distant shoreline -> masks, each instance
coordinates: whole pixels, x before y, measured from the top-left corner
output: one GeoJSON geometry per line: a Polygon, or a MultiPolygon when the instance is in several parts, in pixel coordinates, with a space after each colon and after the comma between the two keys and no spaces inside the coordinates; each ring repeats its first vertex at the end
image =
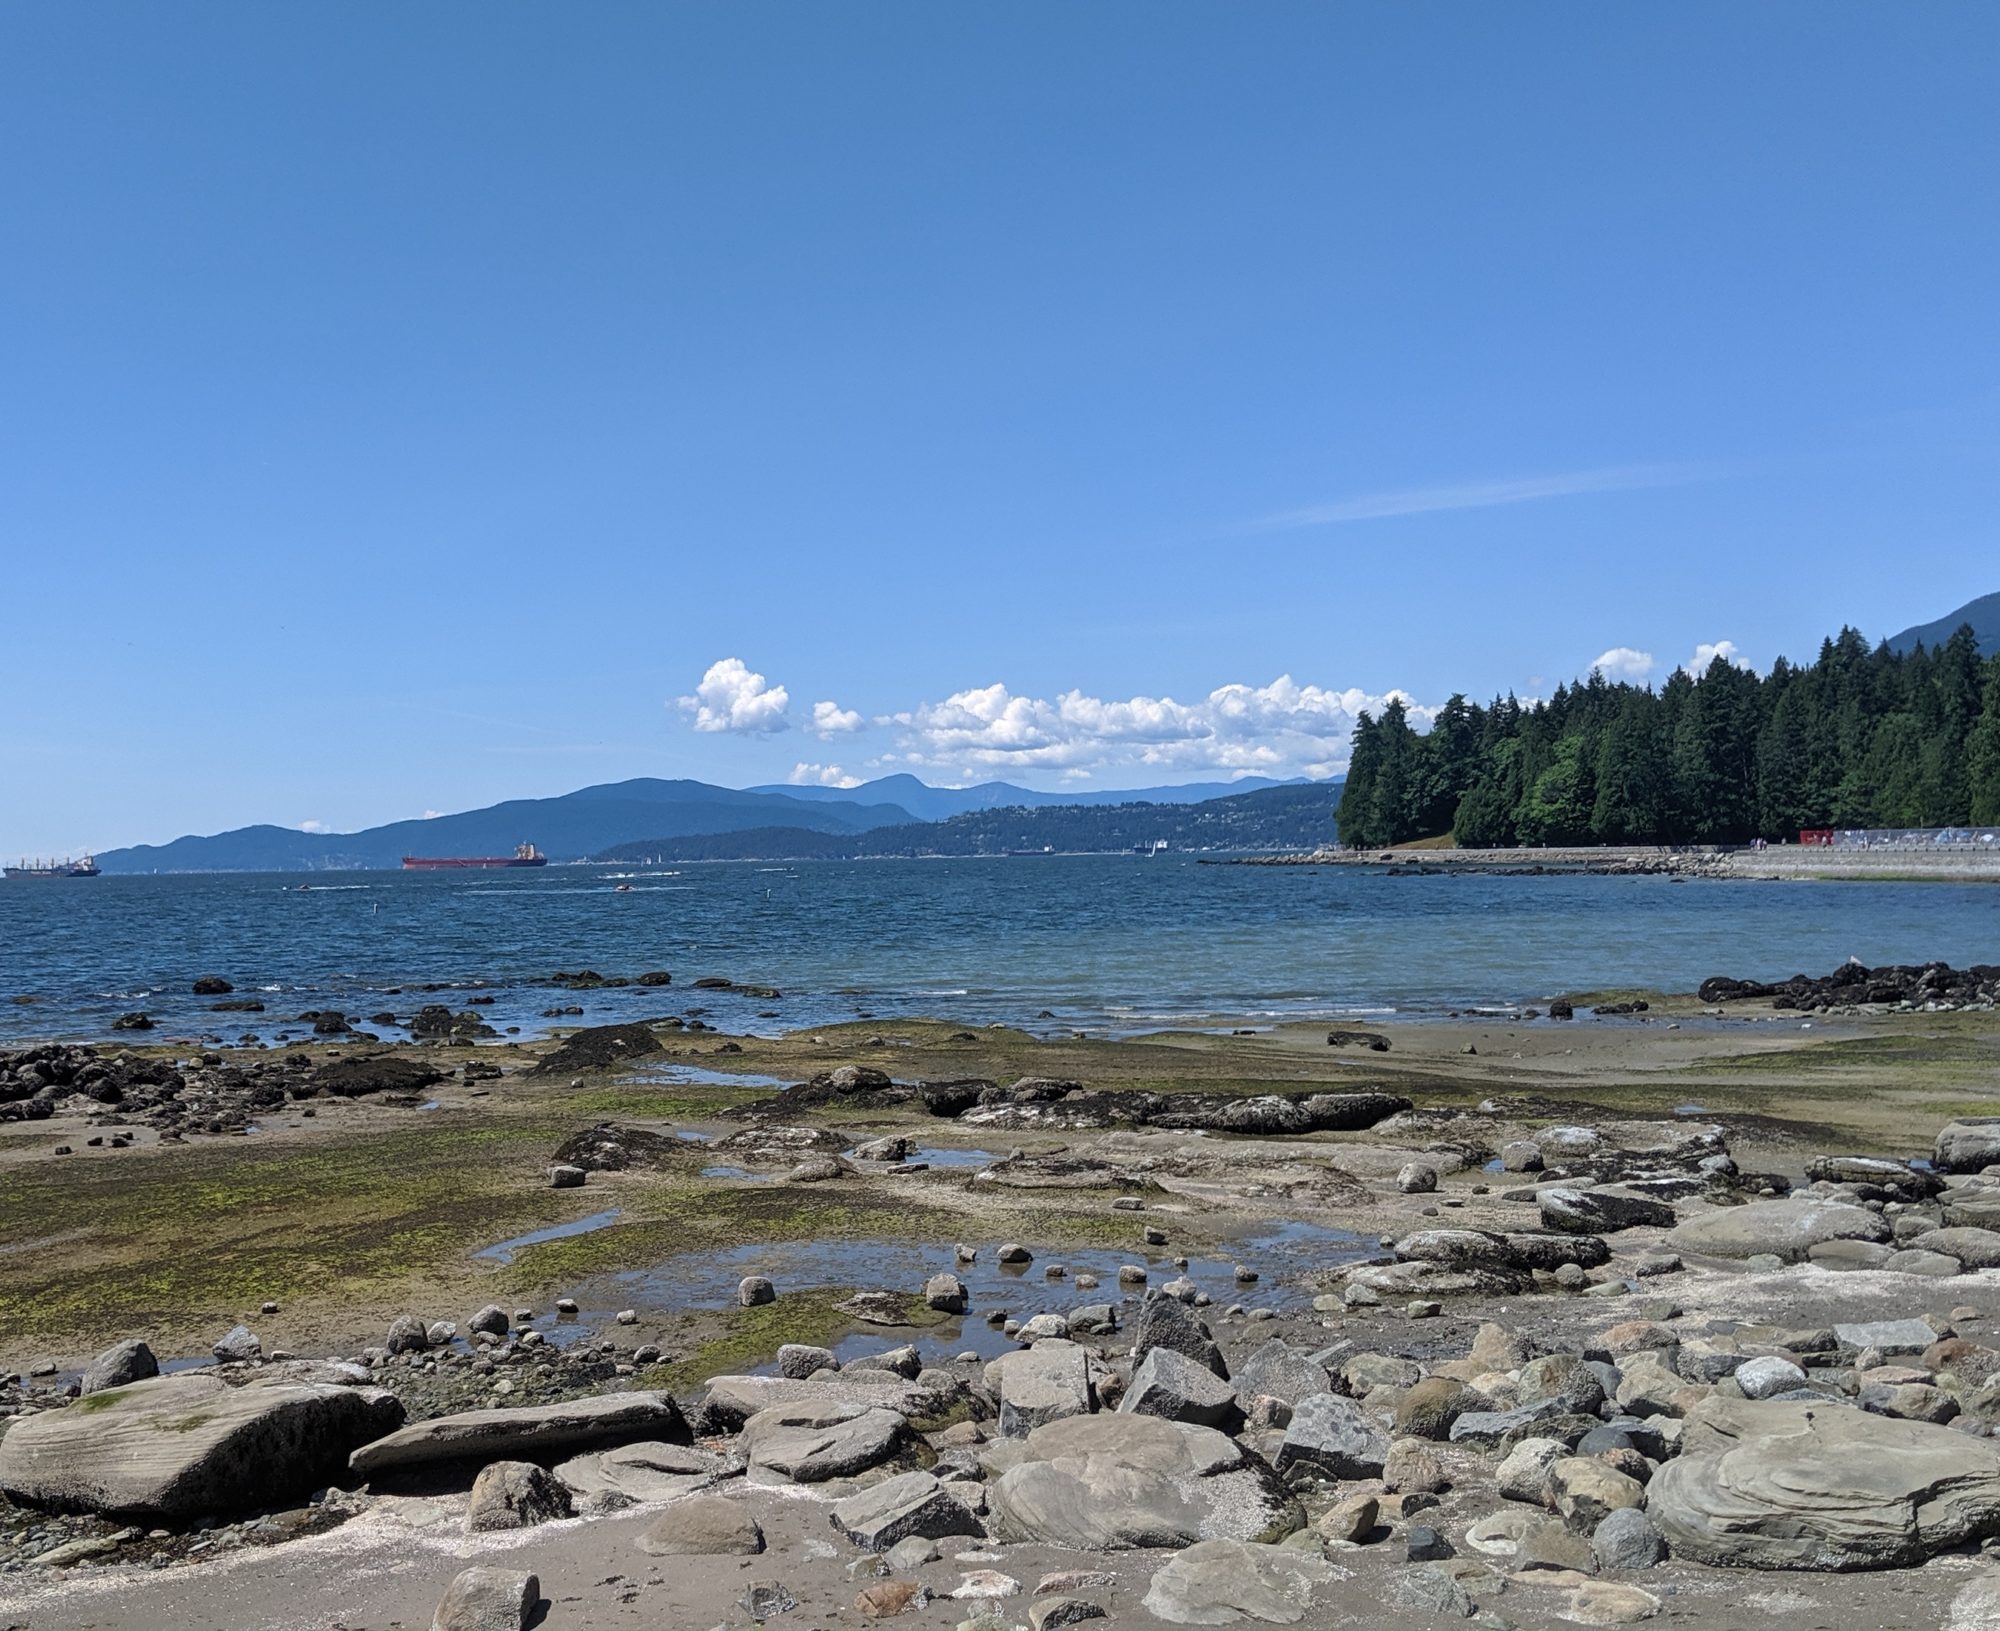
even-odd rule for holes
{"type": "Polygon", "coordinates": [[[1659,846],[1590,846],[1464,850],[1448,849],[1324,850],[1284,856],[1244,856],[1230,865],[1367,867],[1411,874],[1454,872],[1520,876],[1560,874],[1617,876],[1658,875],[1694,878],[1781,881],[2000,883],[2000,854],[1970,849],[1822,849],[1790,845],[1762,849],[1674,848],[1659,846]]]}

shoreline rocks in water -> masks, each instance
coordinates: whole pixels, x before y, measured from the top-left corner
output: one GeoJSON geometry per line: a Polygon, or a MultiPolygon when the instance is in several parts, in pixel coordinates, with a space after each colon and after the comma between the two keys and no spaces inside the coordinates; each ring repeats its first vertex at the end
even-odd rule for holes
{"type": "Polygon", "coordinates": [[[1852,960],[1829,975],[1817,978],[1800,974],[1775,983],[1718,976],[1703,981],[1696,994],[1701,1002],[1709,1004],[1748,1000],[1770,1000],[1775,1009],[1811,1012],[1870,1006],[1916,1009],[1991,1009],[2000,1002],[2000,966],[1978,965],[1960,971],[1943,962],[1871,968],[1852,960]]]}

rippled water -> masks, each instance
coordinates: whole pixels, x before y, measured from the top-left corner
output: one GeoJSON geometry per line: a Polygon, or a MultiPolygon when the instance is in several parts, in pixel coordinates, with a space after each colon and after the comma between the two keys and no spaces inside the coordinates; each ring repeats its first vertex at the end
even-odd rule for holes
{"type": "Polygon", "coordinates": [[[1635,985],[1688,990],[1714,972],[1770,977],[1861,961],[2000,960],[2000,889],[1932,884],[1813,884],[1652,878],[1397,876],[1374,870],[1213,866],[1173,858],[1082,857],[695,867],[615,892],[610,869],[565,866],[537,874],[344,873],[301,894],[299,875],[162,876],[0,884],[0,1036],[103,1036],[117,1014],[144,1009],[170,1033],[299,1034],[298,1013],[333,1006],[355,1017],[490,994],[489,1020],[503,1031],[700,1011],[721,1029],[771,1031],[862,1016],[915,1015],[1113,1030],[1415,1013],[1534,1000],[1565,989],[1635,985]],[[670,969],[673,986],[572,993],[542,983],[555,969],[617,975],[670,969]],[[202,973],[219,973],[268,1006],[263,1014],[214,1013],[187,988],[202,973]],[[690,988],[703,974],[780,987],[781,999],[690,988]],[[574,1005],[585,1013],[556,1021],[542,1011],[574,1005]]]}

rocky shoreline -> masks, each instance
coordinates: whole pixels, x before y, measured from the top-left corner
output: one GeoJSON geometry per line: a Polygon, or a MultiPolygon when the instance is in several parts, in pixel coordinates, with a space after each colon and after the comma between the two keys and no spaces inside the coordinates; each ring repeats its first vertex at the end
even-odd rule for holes
{"type": "MultiPolygon", "coordinates": [[[[1312,1073],[1295,1087],[1154,1087],[1151,1053],[1127,1077],[921,1073],[849,1059],[721,1105],[698,1140],[671,1122],[612,1118],[541,1136],[541,1182],[628,1207],[665,1188],[768,1197],[791,1213],[901,1194],[907,1218],[949,1203],[974,1232],[917,1242],[908,1279],[847,1284],[833,1325],[817,1285],[753,1271],[728,1301],[761,1334],[721,1369],[682,1315],[605,1303],[622,1281],[589,1271],[544,1299],[401,1307],[357,1348],[285,1350],[258,1333],[288,1316],[277,1302],[246,1308],[197,1369],[164,1369],[144,1326],[70,1369],[49,1360],[0,1386],[0,1605],[41,1627],[194,1624],[225,1601],[233,1628],[291,1625],[301,1580],[341,1592],[344,1626],[613,1626],[635,1614],[706,1625],[891,1618],[984,1631],[1106,1617],[1138,1624],[1733,1624],[1744,1590],[1859,1623],[1982,1626],[2000,1609],[2000,1447],[2000,1117],[1934,1119],[1920,1161],[1802,1144],[1753,1118],[1578,1113],[1519,1077],[1476,1101],[1422,1085],[1438,1062],[1300,1036],[1257,1057],[1312,1073]],[[937,1161],[939,1139],[1013,1143],[960,1167],[937,1161]],[[1090,1252],[1040,1240],[1059,1214],[1090,1252]]],[[[197,1118],[208,1080],[234,1070],[297,1113],[464,1086],[422,1051],[191,1064],[172,1088],[158,1059],[38,1048],[0,1065],[12,1103],[139,1118],[151,1132],[197,1118]],[[343,1093],[341,1079],[394,1068],[434,1075],[343,1093]]],[[[1702,1002],[1775,1020],[1805,1008],[1985,1026],[1994,970],[1928,966],[1762,985],[1713,981],[1702,1002]]],[[[680,1041],[673,1031],[609,1026],[524,1055],[481,1089],[583,1096],[680,1041]]],[[[1504,1036],[1554,1049],[1573,1027],[1510,1018],[1504,1036]]],[[[99,1159],[180,1162],[156,1143],[99,1159]]],[[[1221,1061],[1254,1044],[1207,1039],[1221,1061]]]]}

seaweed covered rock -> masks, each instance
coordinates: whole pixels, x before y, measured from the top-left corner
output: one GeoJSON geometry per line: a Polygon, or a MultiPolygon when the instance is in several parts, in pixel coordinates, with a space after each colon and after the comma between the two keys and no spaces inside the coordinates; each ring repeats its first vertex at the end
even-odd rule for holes
{"type": "Polygon", "coordinates": [[[445,1079],[444,1073],[426,1063],[392,1054],[347,1055],[328,1061],[317,1068],[310,1079],[312,1088],[335,1096],[352,1098],[381,1093],[415,1093],[445,1079]]]}
{"type": "Polygon", "coordinates": [[[664,1052],[663,1045],[650,1027],[636,1022],[583,1028],[572,1033],[534,1066],[530,1074],[539,1077],[612,1069],[637,1059],[664,1052]]]}
{"type": "Polygon", "coordinates": [[[695,1146],[673,1135],[612,1123],[602,1123],[571,1135],[554,1151],[553,1162],[589,1171],[618,1171],[655,1168],[666,1164],[670,1159],[687,1155],[695,1146]]]}

